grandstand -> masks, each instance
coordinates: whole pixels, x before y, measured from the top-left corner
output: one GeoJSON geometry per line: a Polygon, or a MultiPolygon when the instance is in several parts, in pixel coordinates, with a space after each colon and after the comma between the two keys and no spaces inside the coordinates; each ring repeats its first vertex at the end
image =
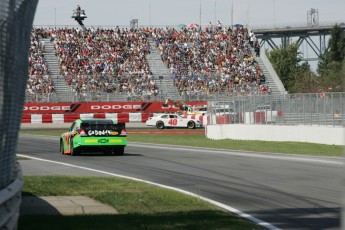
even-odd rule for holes
{"type": "Polygon", "coordinates": [[[175,100],[196,101],[203,101],[216,96],[236,96],[277,94],[286,93],[278,87],[259,56],[255,55],[252,39],[253,33],[249,33],[248,29],[243,28],[216,30],[206,29],[200,32],[193,28],[185,29],[178,31],[173,28],[149,28],[131,29],[118,27],[114,29],[91,28],[83,30],[72,28],[51,29],[35,28],[32,32],[32,43],[29,60],[29,78],[26,93],[26,102],[66,102],[89,101],[162,101],[168,98],[175,100]]]}

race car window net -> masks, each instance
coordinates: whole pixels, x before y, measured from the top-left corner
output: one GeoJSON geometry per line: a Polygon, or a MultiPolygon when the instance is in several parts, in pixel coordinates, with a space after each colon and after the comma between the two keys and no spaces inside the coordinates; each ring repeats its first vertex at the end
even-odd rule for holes
{"type": "Polygon", "coordinates": [[[82,122],[80,126],[79,134],[82,136],[92,136],[96,135],[99,136],[126,136],[125,123],[120,123],[114,124],[106,122],[100,122],[98,123],[94,122],[90,123],[82,122]]]}

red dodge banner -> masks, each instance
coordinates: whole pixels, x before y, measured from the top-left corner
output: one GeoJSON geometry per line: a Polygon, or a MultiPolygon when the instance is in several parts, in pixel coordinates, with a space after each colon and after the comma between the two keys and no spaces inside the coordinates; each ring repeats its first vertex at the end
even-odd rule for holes
{"type": "MultiPolygon", "coordinates": [[[[170,104],[163,107],[164,102],[86,102],[82,103],[28,103],[24,105],[24,114],[72,114],[95,113],[133,113],[137,112],[142,113],[154,113],[175,112],[179,110],[179,108],[170,104]]],[[[204,102],[186,102],[187,105],[194,106],[204,106],[208,103],[204,102]]]]}

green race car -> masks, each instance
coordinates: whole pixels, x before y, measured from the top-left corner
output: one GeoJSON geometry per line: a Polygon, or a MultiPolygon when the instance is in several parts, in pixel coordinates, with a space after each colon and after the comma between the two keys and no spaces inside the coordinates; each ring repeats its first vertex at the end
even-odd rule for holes
{"type": "Polygon", "coordinates": [[[116,155],[124,155],[124,149],[127,143],[127,136],[125,127],[125,123],[116,123],[112,120],[108,119],[91,119],[79,119],[73,122],[68,132],[63,133],[60,137],[60,153],[62,154],[77,155],[83,152],[99,152],[101,151],[106,154],[116,155]]]}

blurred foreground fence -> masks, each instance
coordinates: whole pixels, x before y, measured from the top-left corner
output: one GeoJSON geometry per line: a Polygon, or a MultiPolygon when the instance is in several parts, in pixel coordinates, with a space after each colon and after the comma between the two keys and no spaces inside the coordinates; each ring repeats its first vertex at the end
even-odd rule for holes
{"type": "Polygon", "coordinates": [[[344,126],[345,118],[345,93],[320,93],[316,94],[300,94],[278,95],[248,96],[221,98],[214,100],[208,101],[209,124],[227,124],[231,123],[254,124],[294,125],[319,126],[344,126]]]}
{"type": "Polygon", "coordinates": [[[16,229],[18,220],[21,201],[21,190],[23,183],[20,167],[16,162],[16,153],[17,141],[21,120],[21,116],[23,111],[24,95],[28,74],[28,52],[30,44],[30,36],[36,7],[38,0],[1,0],[0,3],[0,105],[1,109],[0,114],[0,137],[1,141],[0,148],[0,229],[16,229]]]}

